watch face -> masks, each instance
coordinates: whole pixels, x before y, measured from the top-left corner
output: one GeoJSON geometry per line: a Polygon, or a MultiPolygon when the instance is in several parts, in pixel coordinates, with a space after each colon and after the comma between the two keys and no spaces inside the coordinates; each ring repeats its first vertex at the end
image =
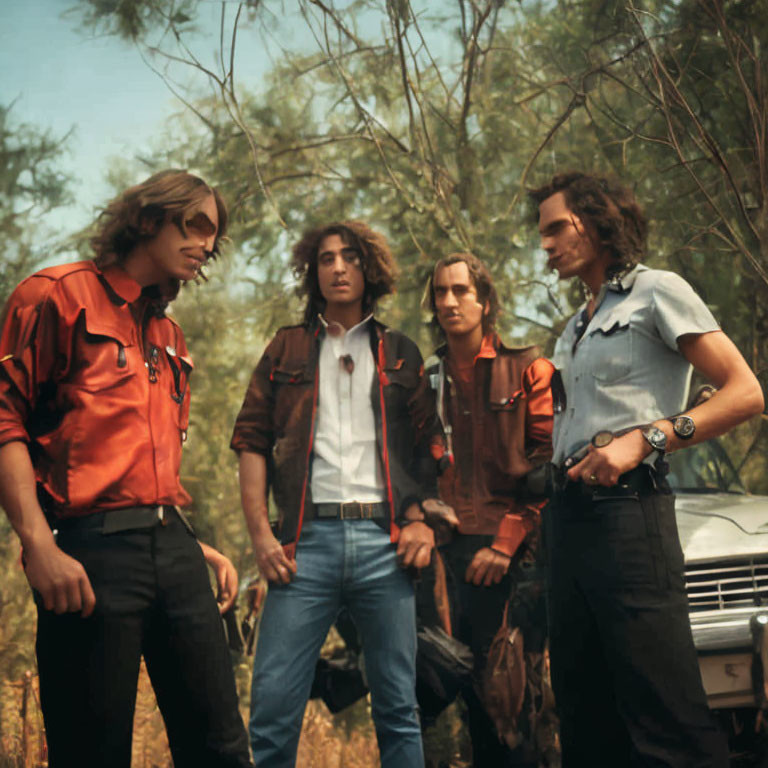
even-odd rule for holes
{"type": "Polygon", "coordinates": [[[614,438],[613,432],[606,430],[601,430],[594,435],[591,441],[592,445],[596,448],[601,448],[606,446],[612,442],[614,438]]]}
{"type": "Polygon", "coordinates": [[[695,431],[695,423],[691,417],[687,416],[678,416],[672,421],[675,434],[682,439],[690,439],[693,435],[695,431]]]}
{"type": "Polygon", "coordinates": [[[643,435],[652,448],[659,451],[665,451],[667,446],[667,438],[664,432],[657,427],[651,425],[642,430],[643,435]]]}

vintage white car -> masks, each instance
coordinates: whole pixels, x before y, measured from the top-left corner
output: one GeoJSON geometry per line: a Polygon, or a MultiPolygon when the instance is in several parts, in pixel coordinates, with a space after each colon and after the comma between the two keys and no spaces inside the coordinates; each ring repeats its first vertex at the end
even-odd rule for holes
{"type": "Polygon", "coordinates": [[[766,740],[764,734],[758,738],[746,738],[755,731],[755,717],[767,699],[764,670],[768,671],[768,497],[747,494],[723,447],[716,441],[709,441],[669,455],[669,481],[676,493],[676,517],[686,564],[686,586],[689,602],[691,626],[710,707],[720,712],[734,740],[742,730],[742,740],[753,746],[766,740]]]}

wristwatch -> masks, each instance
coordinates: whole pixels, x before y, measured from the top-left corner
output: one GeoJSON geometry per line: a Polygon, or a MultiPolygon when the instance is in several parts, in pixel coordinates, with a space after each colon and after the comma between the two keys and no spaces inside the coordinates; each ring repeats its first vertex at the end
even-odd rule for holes
{"type": "Polygon", "coordinates": [[[688,440],[692,438],[695,432],[696,426],[694,421],[690,416],[684,415],[679,415],[668,419],[666,419],[672,423],[674,434],[682,440],[688,440]]]}
{"type": "Polygon", "coordinates": [[[591,440],[592,446],[596,448],[603,448],[610,444],[614,438],[614,433],[609,430],[601,430],[594,435],[591,440]]]}
{"type": "Polygon", "coordinates": [[[667,436],[661,429],[652,424],[641,427],[641,433],[652,449],[661,453],[665,452],[667,447],[667,436]]]}

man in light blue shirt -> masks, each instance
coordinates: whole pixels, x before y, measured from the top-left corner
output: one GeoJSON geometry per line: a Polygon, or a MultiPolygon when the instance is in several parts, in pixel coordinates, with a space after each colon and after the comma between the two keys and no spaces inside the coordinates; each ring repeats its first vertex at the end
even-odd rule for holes
{"type": "Polygon", "coordinates": [[[546,515],[549,574],[552,677],[560,716],[564,767],[604,765],[728,766],[727,744],[709,716],[689,626],[682,555],[674,515],[674,499],[659,467],[662,454],[720,435],[763,409],[762,389],[738,350],[719,327],[706,306],[683,279],[670,272],[650,269],[638,263],[645,253],[647,222],[631,192],[613,180],[580,173],[561,174],[530,194],[538,209],[542,248],[561,279],[580,278],[590,298],[567,325],[555,348],[553,461],[564,470],[546,515]],[[684,412],[692,366],[719,389],[711,399],[684,412]]]}

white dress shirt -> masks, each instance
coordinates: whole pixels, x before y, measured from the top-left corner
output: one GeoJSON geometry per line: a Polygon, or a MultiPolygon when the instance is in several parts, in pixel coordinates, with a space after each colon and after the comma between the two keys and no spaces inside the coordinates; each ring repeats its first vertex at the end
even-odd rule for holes
{"type": "Polygon", "coordinates": [[[372,392],[375,386],[376,368],[370,345],[369,316],[347,331],[339,323],[329,323],[321,316],[326,332],[320,346],[318,408],[314,441],[311,483],[312,500],[316,503],[339,502],[379,502],[385,500],[384,482],[377,448],[375,419],[372,404],[372,392]]]}

